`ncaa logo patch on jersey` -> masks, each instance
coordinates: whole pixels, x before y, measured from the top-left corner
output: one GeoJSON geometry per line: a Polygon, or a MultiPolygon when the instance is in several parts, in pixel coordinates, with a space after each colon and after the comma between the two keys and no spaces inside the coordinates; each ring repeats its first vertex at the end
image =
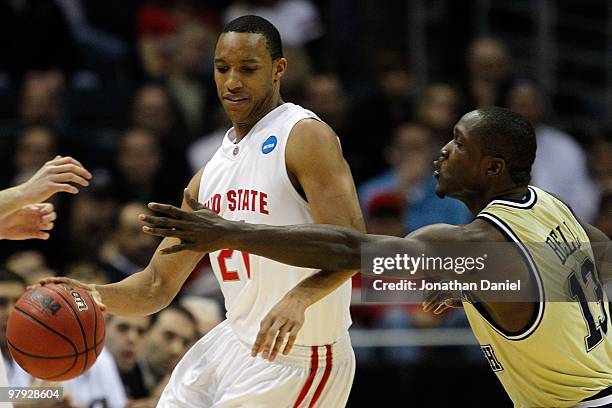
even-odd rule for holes
{"type": "Polygon", "coordinates": [[[263,142],[262,147],[262,152],[263,154],[267,154],[273,151],[275,148],[277,144],[277,140],[276,136],[272,135],[271,135],[263,142]]]}

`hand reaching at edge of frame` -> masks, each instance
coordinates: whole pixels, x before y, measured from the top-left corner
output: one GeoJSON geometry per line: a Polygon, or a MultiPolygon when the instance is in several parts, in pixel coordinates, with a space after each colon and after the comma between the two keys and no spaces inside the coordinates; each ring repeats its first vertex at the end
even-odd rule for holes
{"type": "Polygon", "coordinates": [[[91,173],[85,169],[81,163],[72,157],[66,156],[56,156],[54,159],[47,162],[27,181],[18,187],[22,192],[25,201],[30,204],[43,202],[53,195],[59,192],[65,192],[73,194],[77,194],[79,190],[74,184],[85,187],[89,185],[89,181],[92,177],[91,173]]]}
{"type": "Polygon", "coordinates": [[[51,203],[44,203],[42,204],[33,204],[24,206],[0,219],[0,239],[16,240],[37,239],[45,240],[49,238],[49,232],[54,226],[53,222],[57,216],[51,203]]]}

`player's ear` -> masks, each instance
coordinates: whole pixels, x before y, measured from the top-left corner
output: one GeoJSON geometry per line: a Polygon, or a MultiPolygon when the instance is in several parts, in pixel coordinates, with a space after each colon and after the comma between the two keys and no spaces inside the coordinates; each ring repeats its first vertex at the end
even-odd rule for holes
{"type": "Polygon", "coordinates": [[[486,175],[495,177],[499,176],[505,172],[506,168],[506,164],[504,158],[494,157],[490,157],[488,160],[486,170],[486,175]]]}
{"type": "Polygon", "coordinates": [[[288,62],[286,58],[280,58],[274,61],[273,78],[275,82],[280,80],[284,74],[287,68],[288,62]]]}

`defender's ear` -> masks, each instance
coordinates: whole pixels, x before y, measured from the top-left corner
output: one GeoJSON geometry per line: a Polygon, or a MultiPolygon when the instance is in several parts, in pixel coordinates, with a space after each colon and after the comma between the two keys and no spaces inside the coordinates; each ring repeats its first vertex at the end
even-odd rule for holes
{"type": "Polygon", "coordinates": [[[506,163],[503,158],[495,157],[491,157],[487,163],[486,174],[488,176],[492,176],[497,177],[504,173],[506,169],[506,163]]]}

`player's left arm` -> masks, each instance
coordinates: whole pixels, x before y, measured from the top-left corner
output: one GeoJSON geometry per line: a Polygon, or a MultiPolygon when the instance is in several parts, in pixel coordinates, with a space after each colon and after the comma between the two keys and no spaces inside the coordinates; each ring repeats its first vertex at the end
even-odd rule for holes
{"type": "Polygon", "coordinates": [[[603,283],[612,282],[612,242],[608,236],[597,228],[589,224],[583,222],[579,222],[589,237],[595,258],[595,262],[601,279],[603,283]]]}
{"type": "MultiPolygon", "coordinates": [[[[350,169],[343,156],[336,134],[329,126],[316,120],[303,120],[295,125],[288,140],[285,154],[287,171],[292,182],[305,195],[310,207],[314,223],[337,225],[351,228],[365,233],[365,226],[350,169]]],[[[288,353],[303,323],[305,310],[309,307],[335,290],[359,271],[357,270],[343,270],[329,271],[323,270],[305,279],[287,293],[263,320],[252,351],[253,356],[263,349],[263,355],[273,360],[287,334],[289,338],[283,353],[288,353]]]]}

